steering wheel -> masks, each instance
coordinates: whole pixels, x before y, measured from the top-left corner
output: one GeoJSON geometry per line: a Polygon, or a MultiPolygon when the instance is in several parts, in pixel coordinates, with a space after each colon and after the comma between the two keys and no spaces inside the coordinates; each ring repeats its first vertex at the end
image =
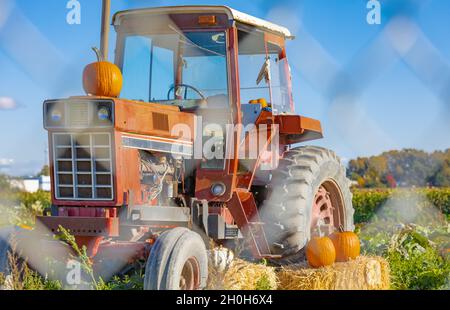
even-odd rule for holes
{"type": "Polygon", "coordinates": [[[190,85],[186,84],[179,84],[171,86],[168,92],[167,97],[168,100],[171,100],[170,95],[170,94],[172,91],[176,92],[175,90],[179,88],[179,87],[183,87],[185,88],[184,97],[185,101],[187,98],[187,91],[189,88],[196,92],[201,98],[202,100],[206,100],[206,98],[204,94],[201,91],[194,87],[190,85]]]}

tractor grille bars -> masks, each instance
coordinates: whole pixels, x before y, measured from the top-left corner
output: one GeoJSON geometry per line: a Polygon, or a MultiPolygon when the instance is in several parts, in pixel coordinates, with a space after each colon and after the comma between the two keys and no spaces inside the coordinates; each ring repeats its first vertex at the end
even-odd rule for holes
{"type": "Polygon", "coordinates": [[[111,133],[53,133],[53,147],[55,190],[56,199],[87,200],[113,200],[113,177],[111,146],[111,133]]]}
{"type": "Polygon", "coordinates": [[[69,126],[74,127],[85,127],[89,126],[89,109],[88,102],[74,102],[70,104],[70,106],[68,118],[69,122],[69,126]]]}

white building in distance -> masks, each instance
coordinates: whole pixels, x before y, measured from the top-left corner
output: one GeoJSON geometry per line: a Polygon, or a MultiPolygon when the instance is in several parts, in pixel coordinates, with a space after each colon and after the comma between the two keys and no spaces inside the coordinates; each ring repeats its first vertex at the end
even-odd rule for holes
{"type": "Polygon", "coordinates": [[[10,183],[12,187],[17,188],[23,191],[33,193],[39,191],[37,190],[50,191],[51,189],[51,185],[50,176],[41,176],[37,178],[12,179],[11,178],[10,183]]]}

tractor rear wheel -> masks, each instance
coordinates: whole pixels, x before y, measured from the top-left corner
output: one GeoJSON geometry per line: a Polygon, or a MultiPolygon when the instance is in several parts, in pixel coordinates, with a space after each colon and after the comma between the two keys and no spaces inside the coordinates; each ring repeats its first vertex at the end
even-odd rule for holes
{"type": "Polygon", "coordinates": [[[298,262],[304,259],[304,254],[302,250],[313,234],[329,234],[341,226],[346,230],[354,230],[352,199],[352,195],[349,188],[350,182],[346,177],[345,168],[333,151],[319,147],[307,146],[292,149],[285,153],[277,170],[273,174],[267,199],[263,203],[261,209],[261,217],[265,223],[265,232],[271,248],[272,252],[282,256],[275,263],[286,264],[298,262]]]}
{"type": "Polygon", "coordinates": [[[192,290],[203,289],[206,285],[208,273],[208,258],[205,244],[200,235],[186,228],[177,228],[164,232],[157,240],[151,250],[149,258],[146,265],[146,269],[144,281],[144,289],[151,290],[192,290]]]}

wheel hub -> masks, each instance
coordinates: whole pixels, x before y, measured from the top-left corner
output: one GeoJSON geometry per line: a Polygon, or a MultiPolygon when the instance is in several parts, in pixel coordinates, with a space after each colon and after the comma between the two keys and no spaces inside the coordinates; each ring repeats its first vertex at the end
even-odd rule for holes
{"type": "Polygon", "coordinates": [[[195,290],[199,288],[200,284],[200,269],[199,265],[197,261],[194,257],[189,257],[191,258],[188,258],[183,267],[180,279],[180,281],[179,285],[181,290],[195,290]]]}
{"type": "Polygon", "coordinates": [[[329,180],[322,183],[319,187],[314,197],[312,209],[311,232],[312,235],[316,235],[323,234],[327,235],[333,233],[335,229],[343,223],[342,216],[343,199],[339,188],[334,181],[329,180]]]}

